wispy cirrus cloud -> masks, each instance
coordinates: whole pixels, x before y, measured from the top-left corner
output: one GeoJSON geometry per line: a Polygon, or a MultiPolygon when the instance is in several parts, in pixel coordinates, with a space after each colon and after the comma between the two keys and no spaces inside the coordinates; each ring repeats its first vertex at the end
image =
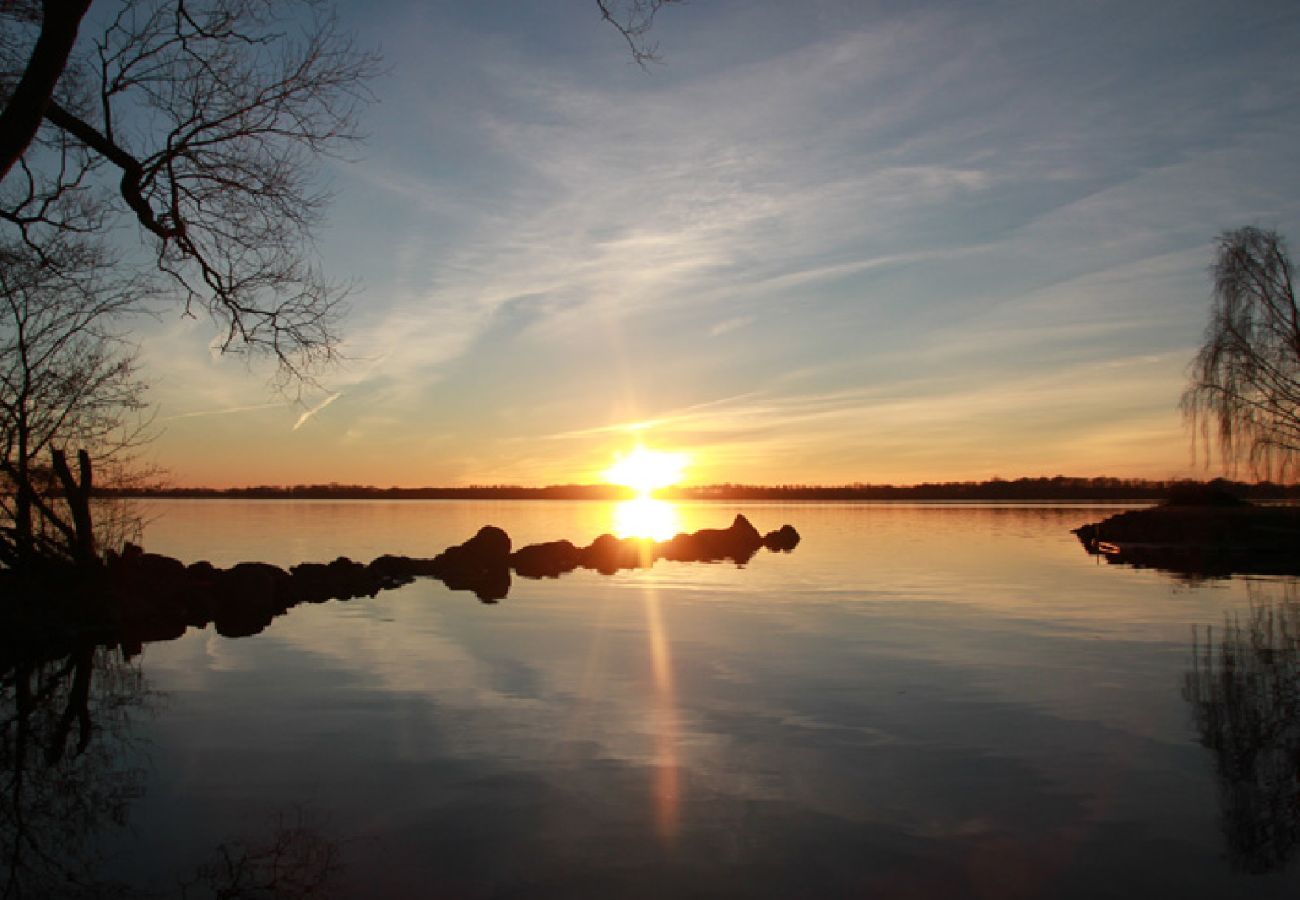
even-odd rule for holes
{"type": "Polygon", "coordinates": [[[215,409],[201,410],[178,413],[159,417],[156,421],[160,423],[178,420],[216,416],[224,416],[267,409],[284,408],[287,404],[283,402],[272,402],[215,409]]]}
{"type": "MultiPolygon", "coordinates": [[[[552,54],[504,22],[488,30],[473,16],[444,32],[436,16],[403,18],[400,90],[402,103],[380,109],[369,161],[339,173],[345,184],[330,261],[370,273],[347,327],[348,366],[327,376],[323,405],[348,394],[310,434],[321,454],[345,446],[348,467],[400,463],[424,480],[561,479],[581,461],[637,436],[698,445],[733,467],[723,478],[787,477],[782,459],[817,470],[810,481],[889,472],[1052,466],[1109,458],[1130,472],[1140,452],[1168,470],[1185,459],[1175,410],[1184,359],[1201,333],[1208,238],[1240,223],[1300,229],[1300,176],[1294,167],[1300,75],[1280,25],[1300,22],[1293,6],[1265,3],[1246,13],[1157,1],[1136,8],[1048,6],[1030,18],[1009,7],[941,4],[899,12],[846,3],[831,25],[786,9],[722,3],[682,12],[693,24],[674,35],[673,60],[651,75],[610,70],[608,55],[552,54]]],[[[251,380],[223,389],[209,364],[184,368],[166,391],[190,409],[254,406],[251,380]]]]}
{"type": "MultiPolygon", "coordinates": [[[[486,111],[473,126],[505,168],[504,188],[452,245],[430,255],[425,287],[408,283],[389,310],[363,324],[351,341],[360,355],[384,355],[374,373],[384,372],[397,381],[423,377],[469,353],[497,316],[522,297],[540,298],[541,314],[526,326],[554,331],[586,327],[592,318],[616,322],[760,285],[773,292],[894,262],[893,256],[842,258],[864,231],[881,230],[890,211],[988,187],[989,174],[969,165],[899,163],[891,160],[841,160],[825,172],[827,150],[792,165],[807,137],[798,113],[824,88],[828,59],[841,78],[863,82],[888,69],[880,57],[897,35],[856,35],[840,38],[688,90],[649,90],[631,105],[620,91],[602,89],[544,69],[523,74],[511,65],[489,64],[484,74],[510,107],[531,109],[526,119],[486,111]],[[766,91],[765,104],[752,100],[766,91]]],[[[424,195],[407,174],[386,176],[381,183],[396,193],[424,195]]],[[[899,256],[899,260],[924,258],[924,252],[899,256]]],[[[822,137],[834,144],[834,129],[822,137]]]]}
{"type": "MultiPolygon", "coordinates": [[[[734,471],[754,472],[754,481],[835,480],[800,476],[801,467],[814,461],[826,472],[857,473],[857,480],[905,480],[932,477],[990,477],[1020,465],[1026,473],[1067,470],[1098,473],[1126,461],[1137,444],[1147,451],[1164,440],[1184,449],[1177,411],[1142,395],[1118,393],[1112,387],[1138,379],[1176,390],[1182,379],[1182,357],[1176,354],[1145,355],[1067,365],[1051,376],[1026,379],[1010,375],[982,378],[976,383],[951,375],[918,378],[886,385],[819,391],[758,392],[688,407],[658,411],[653,418],[546,435],[552,441],[575,441],[617,437],[631,433],[656,446],[691,448],[697,457],[690,477],[697,482],[726,481],[734,471]]],[[[1171,467],[1166,454],[1141,459],[1146,474],[1167,476],[1171,467]]]]}

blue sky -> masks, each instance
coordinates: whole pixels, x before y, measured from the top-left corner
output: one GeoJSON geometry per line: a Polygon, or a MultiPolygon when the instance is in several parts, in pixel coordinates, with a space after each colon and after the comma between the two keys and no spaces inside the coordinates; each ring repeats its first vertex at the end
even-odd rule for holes
{"type": "Polygon", "coordinates": [[[1213,236],[1252,223],[1300,236],[1300,68],[1293,63],[1300,16],[1296,3],[782,3],[700,0],[664,11],[654,28],[663,63],[641,71],[590,2],[344,3],[341,18],[386,59],[357,160],[326,165],[335,196],[319,248],[328,272],[359,283],[344,330],[347,362],[293,404],[268,392],[266,371],[208,353],[209,325],[165,316],[143,344],[163,432],[151,450],[177,484],[342,481],[384,484],[545,483],[594,480],[615,453],[638,443],[693,454],[690,481],[843,483],[1051,474],[1166,476],[1197,472],[1176,406],[1208,311],[1213,236]]]}

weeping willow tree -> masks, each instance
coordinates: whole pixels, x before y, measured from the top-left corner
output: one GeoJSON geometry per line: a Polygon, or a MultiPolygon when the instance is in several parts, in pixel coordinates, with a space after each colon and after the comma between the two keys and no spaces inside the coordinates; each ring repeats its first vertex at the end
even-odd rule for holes
{"type": "Polygon", "coordinates": [[[1215,445],[1230,468],[1243,462],[1258,476],[1283,476],[1292,472],[1300,458],[1300,309],[1297,305],[1290,260],[1284,238],[1274,231],[1248,227],[1220,234],[1213,269],[1214,297],[1204,342],[1192,364],[1191,383],[1182,398],[1182,410],[1207,451],[1215,445]]]}

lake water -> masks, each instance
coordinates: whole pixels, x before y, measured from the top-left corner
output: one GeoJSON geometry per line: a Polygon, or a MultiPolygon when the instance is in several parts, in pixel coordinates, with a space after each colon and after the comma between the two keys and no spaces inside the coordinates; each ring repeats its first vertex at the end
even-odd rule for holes
{"type": "MultiPolygon", "coordinates": [[[[687,503],[671,510],[678,528],[725,527],[741,511],[762,531],[793,523],[804,539],[793,554],[759,553],[748,565],[668,563],[606,577],[583,569],[556,580],[515,579],[507,598],[493,606],[425,579],[370,599],[297,606],[254,638],[224,639],[209,629],[150,645],[132,663],[100,650],[94,740],[50,791],[48,826],[87,878],[130,885],[129,894],[214,896],[222,885],[275,878],[285,893],[322,875],[337,896],[466,897],[1290,897],[1300,889],[1294,846],[1300,841],[1300,601],[1293,579],[1194,581],[1101,563],[1085,554],[1069,529],[1116,512],[1116,506],[687,503]]],[[[626,523],[609,503],[171,501],[149,503],[145,547],[186,560],[294,562],[397,553],[428,557],[490,522],[508,530],[517,545],[565,537],[580,544],[626,523]]]]}

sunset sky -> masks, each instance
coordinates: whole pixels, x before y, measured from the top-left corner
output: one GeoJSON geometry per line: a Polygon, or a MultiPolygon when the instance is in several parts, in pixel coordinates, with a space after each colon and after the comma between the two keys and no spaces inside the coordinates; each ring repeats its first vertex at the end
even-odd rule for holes
{"type": "Polygon", "coordinates": [[[342,20],[386,58],[356,162],[328,162],[325,173],[336,194],[319,247],[327,272],[358,284],[344,329],[346,362],[294,404],[270,392],[267,370],[208,352],[213,327],[168,310],[142,334],[160,435],[148,452],[178,486],[342,481],[403,486],[593,481],[635,443],[691,454],[688,482],[811,483],[898,482],[1062,474],[1161,477],[1198,473],[1176,405],[1208,311],[1213,236],[1253,223],[1300,239],[1300,3],[1285,2],[779,2],[700,0],[664,11],[654,28],[663,63],[642,71],[590,0],[342,3],[342,20]]]}

